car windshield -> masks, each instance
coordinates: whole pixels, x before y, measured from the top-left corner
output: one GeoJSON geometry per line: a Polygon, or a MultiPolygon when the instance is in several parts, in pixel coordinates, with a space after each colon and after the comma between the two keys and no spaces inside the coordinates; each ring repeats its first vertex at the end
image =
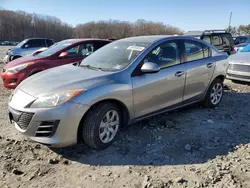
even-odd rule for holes
{"type": "Polygon", "coordinates": [[[39,57],[47,57],[59,51],[68,46],[72,44],[71,42],[67,41],[64,41],[56,43],[55,44],[51,46],[46,50],[42,52],[37,55],[39,57]]]}
{"type": "Polygon", "coordinates": [[[26,40],[21,41],[23,42],[17,43],[19,44],[15,47],[20,48],[27,42],[27,38],[26,40]]]}
{"type": "Polygon", "coordinates": [[[250,52],[250,44],[246,46],[241,50],[239,51],[241,52],[250,52]]]}
{"type": "Polygon", "coordinates": [[[149,45],[149,44],[150,43],[125,41],[122,40],[120,41],[113,42],[101,48],[86,58],[81,62],[80,66],[96,68],[105,71],[118,71],[124,69],[149,45]]]}

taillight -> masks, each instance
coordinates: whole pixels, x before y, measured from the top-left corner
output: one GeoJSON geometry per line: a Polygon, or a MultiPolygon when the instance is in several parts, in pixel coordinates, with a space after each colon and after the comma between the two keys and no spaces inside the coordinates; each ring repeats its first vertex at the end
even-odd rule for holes
{"type": "Polygon", "coordinates": [[[236,50],[235,46],[232,46],[232,51],[236,51],[236,50]]]}

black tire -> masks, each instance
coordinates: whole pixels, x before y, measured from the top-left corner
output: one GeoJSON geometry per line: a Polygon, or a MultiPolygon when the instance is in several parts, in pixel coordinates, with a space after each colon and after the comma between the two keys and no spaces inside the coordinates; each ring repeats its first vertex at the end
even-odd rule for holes
{"type": "Polygon", "coordinates": [[[204,102],[203,100],[203,105],[208,108],[213,108],[218,106],[221,101],[223,97],[224,92],[223,87],[223,81],[221,79],[217,78],[210,84],[210,85],[205,97],[204,102]],[[216,104],[213,103],[211,97],[211,93],[213,88],[216,84],[220,84],[222,88],[222,95],[218,103],[216,104]]]}
{"type": "Polygon", "coordinates": [[[122,120],[120,109],[114,103],[106,102],[107,103],[102,103],[98,104],[91,109],[90,110],[86,115],[81,126],[80,133],[80,135],[86,144],[91,147],[97,149],[102,149],[107,147],[111,145],[118,133],[121,126],[122,120]],[[107,112],[111,111],[112,110],[113,110],[117,112],[119,117],[119,126],[115,136],[114,137],[111,142],[105,143],[100,139],[100,133],[99,131],[101,122],[107,112]]]}

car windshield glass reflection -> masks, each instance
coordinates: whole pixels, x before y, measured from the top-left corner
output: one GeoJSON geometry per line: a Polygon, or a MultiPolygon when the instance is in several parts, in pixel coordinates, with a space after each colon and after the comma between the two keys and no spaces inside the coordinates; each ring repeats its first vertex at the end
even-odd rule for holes
{"type": "Polygon", "coordinates": [[[68,46],[72,44],[73,43],[71,43],[68,41],[61,41],[63,42],[59,42],[53,45],[46,50],[37,55],[39,57],[47,57],[59,51],[68,46]]]}
{"type": "Polygon", "coordinates": [[[98,50],[88,57],[82,61],[80,66],[86,67],[90,66],[105,71],[116,71],[121,70],[127,67],[149,44],[150,43],[136,42],[121,41],[118,41],[111,43],[98,50]]]}

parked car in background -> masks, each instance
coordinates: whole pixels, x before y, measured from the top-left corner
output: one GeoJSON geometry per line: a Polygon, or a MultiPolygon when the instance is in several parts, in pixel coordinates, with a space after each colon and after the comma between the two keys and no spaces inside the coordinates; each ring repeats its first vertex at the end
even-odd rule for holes
{"type": "Polygon", "coordinates": [[[54,44],[54,41],[52,39],[40,38],[28,38],[30,39],[26,39],[19,43],[15,48],[11,49],[8,50],[6,54],[7,58],[7,62],[4,63],[8,63],[8,62],[21,57],[24,56],[32,54],[32,52],[33,52],[43,47],[49,47],[54,44]]]}
{"type": "Polygon", "coordinates": [[[11,44],[11,42],[9,41],[4,41],[0,44],[6,46],[12,45],[11,44]]]}
{"type": "Polygon", "coordinates": [[[219,50],[225,52],[229,55],[235,52],[234,45],[234,41],[232,36],[231,33],[230,33],[225,30],[207,30],[203,31],[190,31],[186,33],[183,34],[186,36],[190,36],[197,37],[213,45],[219,50]]]}
{"type": "Polygon", "coordinates": [[[250,44],[250,36],[238,36],[235,40],[235,50],[238,51],[242,50],[243,48],[249,44],[250,44]]]}
{"type": "Polygon", "coordinates": [[[233,81],[245,81],[250,82],[250,44],[249,44],[235,54],[229,57],[229,66],[227,72],[227,78],[233,81]]]}
{"type": "Polygon", "coordinates": [[[95,39],[68,39],[70,40],[65,40],[57,43],[46,50],[42,52],[35,56],[27,56],[20,58],[14,60],[10,62],[4,67],[1,75],[3,80],[4,87],[9,88],[14,88],[20,84],[23,80],[30,76],[47,69],[58,66],[80,61],[81,60],[91,54],[98,49],[105,45],[111,42],[107,40],[95,39]]]}
{"type": "Polygon", "coordinates": [[[247,41],[243,43],[241,43],[237,45],[235,45],[235,51],[237,52],[241,50],[245,47],[250,44],[250,40],[248,41],[247,41]]]}
{"type": "Polygon", "coordinates": [[[234,43],[236,45],[243,43],[250,43],[250,36],[237,36],[234,43]]]}
{"type": "MultiPolygon", "coordinates": [[[[11,95],[8,108],[10,120],[14,122],[16,128],[23,134],[38,142],[51,146],[60,147],[73,144],[82,139],[91,147],[100,149],[109,146],[115,138],[120,128],[134,122],[166,111],[202,101],[206,107],[216,107],[220,102],[223,96],[223,83],[228,65],[228,55],[219,51],[213,46],[201,40],[192,37],[176,36],[143,36],[123,39],[115,41],[98,50],[78,64],[67,65],[41,72],[27,79],[19,85],[11,95]]],[[[49,49],[44,52],[48,53],[49,49]]]]}

